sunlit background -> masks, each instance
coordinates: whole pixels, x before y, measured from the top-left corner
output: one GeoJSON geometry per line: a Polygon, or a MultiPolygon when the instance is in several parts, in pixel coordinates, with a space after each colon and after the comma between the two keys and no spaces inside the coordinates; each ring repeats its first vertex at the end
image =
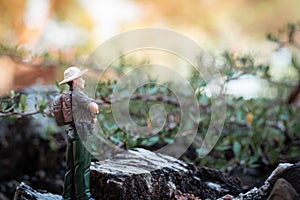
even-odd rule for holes
{"type": "MultiPolygon", "coordinates": [[[[111,0],[107,1],[87,0],[68,0],[64,1],[54,0],[25,0],[8,1],[0,0],[1,19],[0,30],[0,40],[1,44],[30,52],[24,61],[32,61],[32,56],[44,54],[45,52],[72,58],[76,55],[84,56],[88,54],[100,44],[106,40],[125,31],[148,27],[153,27],[170,29],[186,35],[199,44],[213,56],[227,50],[235,52],[258,53],[261,59],[265,59],[275,67],[271,70],[274,76],[280,76],[282,69],[290,64],[290,55],[289,50],[283,49],[276,51],[274,44],[266,40],[266,33],[276,31],[281,27],[290,22],[295,22],[300,19],[300,1],[296,0],[285,1],[281,0],[234,0],[230,1],[212,0],[191,0],[187,1],[181,0],[154,0],[150,1],[142,0],[111,0]]],[[[4,94],[11,89],[19,89],[29,85],[44,84],[49,84],[58,76],[55,71],[40,71],[41,75],[32,76],[29,68],[6,58],[2,57],[0,61],[0,93],[4,94]]],[[[245,83],[250,77],[246,77],[238,84],[245,88],[245,83]]],[[[230,91],[233,93],[241,91],[235,87],[230,91]]],[[[257,88],[255,80],[250,88],[257,88]]],[[[34,61],[38,65],[38,61],[34,61]]]]}

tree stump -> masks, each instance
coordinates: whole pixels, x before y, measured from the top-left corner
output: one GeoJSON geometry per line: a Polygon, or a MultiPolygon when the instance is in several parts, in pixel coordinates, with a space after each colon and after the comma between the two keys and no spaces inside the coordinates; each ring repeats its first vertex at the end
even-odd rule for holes
{"type": "Polygon", "coordinates": [[[192,195],[201,199],[216,199],[227,194],[238,195],[240,192],[240,184],[238,180],[227,176],[218,170],[210,169],[205,167],[199,168],[193,165],[185,163],[172,157],[151,152],[144,149],[137,148],[129,150],[117,155],[111,159],[92,163],[91,168],[91,191],[95,199],[120,199],[124,200],[139,199],[169,199],[179,199],[179,196],[185,196],[192,195]]]}

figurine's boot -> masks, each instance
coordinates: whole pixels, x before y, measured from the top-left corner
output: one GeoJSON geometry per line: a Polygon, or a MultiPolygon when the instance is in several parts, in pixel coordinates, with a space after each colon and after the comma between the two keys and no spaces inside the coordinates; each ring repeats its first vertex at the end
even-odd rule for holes
{"type": "Polygon", "coordinates": [[[91,155],[80,140],[75,140],[73,143],[74,164],[74,179],[75,187],[76,199],[79,200],[86,200],[91,198],[90,187],[90,171],[91,155]]]}

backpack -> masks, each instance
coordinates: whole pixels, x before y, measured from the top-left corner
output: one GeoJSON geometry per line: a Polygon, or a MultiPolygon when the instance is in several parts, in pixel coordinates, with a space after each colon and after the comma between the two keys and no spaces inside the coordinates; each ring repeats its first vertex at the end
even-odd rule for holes
{"type": "Polygon", "coordinates": [[[54,97],[52,104],[53,114],[57,125],[61,126],[73,123],[72,106],[72,93],[60,93],[54,97]]]}

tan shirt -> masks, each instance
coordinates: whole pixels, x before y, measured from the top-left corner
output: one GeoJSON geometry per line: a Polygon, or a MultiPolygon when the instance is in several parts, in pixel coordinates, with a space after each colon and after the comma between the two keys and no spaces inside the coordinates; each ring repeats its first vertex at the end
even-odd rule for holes
{"type": "Polygon", "coordinates": [[[94,118],[94,114],[92,114],[88,108],[88,105],[92,102],[94,102],[95,101],[77,88],[74,87],[72,94],[72,108],[74,120],[76,122],[83,122],[92,123],[92,121],[94,118]]]}

